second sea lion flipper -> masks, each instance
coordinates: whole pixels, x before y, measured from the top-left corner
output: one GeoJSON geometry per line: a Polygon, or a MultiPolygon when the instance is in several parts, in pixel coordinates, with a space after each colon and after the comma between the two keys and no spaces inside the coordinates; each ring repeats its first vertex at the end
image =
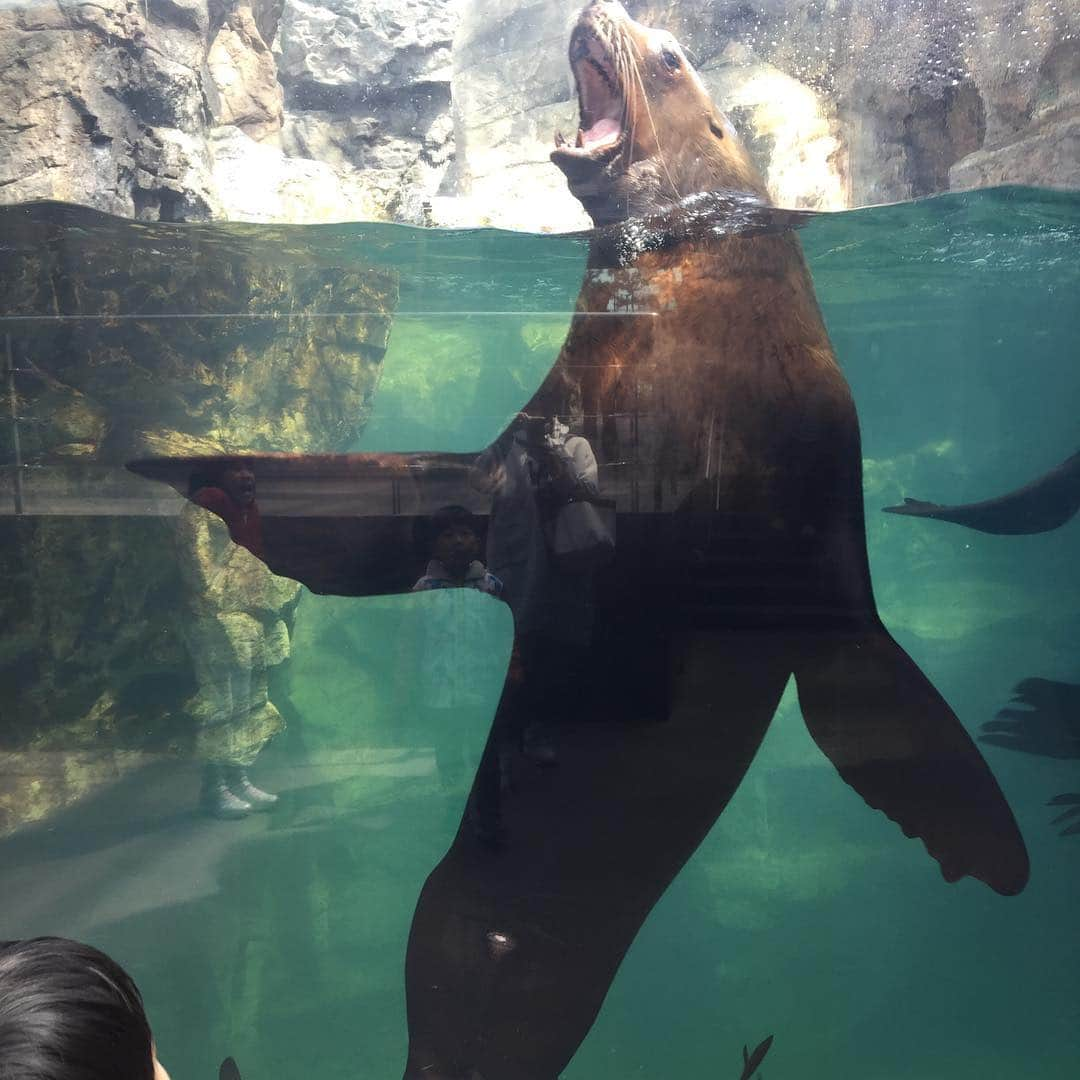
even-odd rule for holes
{"type": "Polygon", "coordinates": [[[910,498],[905,498],[903,504],[884,507],[883,512],[909,516],[932,517],[937,513],[945,509],[942,505],[931,502],[910,498]]]}
{"type": "Polygon", "coordinates": [[[984,759],[952,710],[902,648],[881,627],[852,633],[830,635],[808,647],[795,670],[800,703],[810,733],[844,779],[870,805],[896,822],[907,836],[921,839],[949,882],[970,874],[1005,896],[1019,893],[1028,881],[1029,863],[1025,845],[1009,806],[984,759]]]}
{"type": "Polygon", "coordinates": [[[909,516],[927,517],[954,523],[983,532],[1002,535],[1033,534],[1052,530],[1069,521],[1080,509],[1080,454],[1079,452],[1035,480],[1000,497],[970,504],[944,505],[908,498],[902,504],[883,508],[885,512],[909,516]]]}

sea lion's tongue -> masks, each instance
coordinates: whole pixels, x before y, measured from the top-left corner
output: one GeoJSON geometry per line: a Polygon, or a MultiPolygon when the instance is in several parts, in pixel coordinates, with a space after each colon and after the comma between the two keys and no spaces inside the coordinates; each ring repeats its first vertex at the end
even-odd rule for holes
{"type": "Polygon", "coordinates": [[[582,131],[582,144],[586,150],[591,150],[614,143],[621,134],[621,124],[616,118],[602,118],[595,123],[586,131],[582,131]]]}

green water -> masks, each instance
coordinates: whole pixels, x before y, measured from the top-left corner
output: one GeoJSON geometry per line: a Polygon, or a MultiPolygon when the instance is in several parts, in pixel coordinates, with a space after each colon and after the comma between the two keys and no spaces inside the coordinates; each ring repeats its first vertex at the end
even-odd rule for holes
{"type": "MultiPolygon", "coordinates": [[[[235,1055],[246,1079],[386,1080],[400,1076],[406,1042],[402,958],[417,890],[455,832],[465,792],[441,783],[433,765],[433,735],[410,704],[422,622],[446,595],[367,599],[303,596],[293,642],[292,699],[300,721],[259,759],[256,778],[283,797],[276,814],[232,824],[192,816],[192,772],[166,762],[2,843],[1,934],[69,933],[108,949],[129,968],[144,991],[161,1057],[176,1080],[212,1077],[223,1055],[235,1055]]],[[[928,855],[842,783],[806,734],[790,687],[760,752],[728,810],[653,913],[622,965],[599,1019],[565,1076],[574,1080],[739,1076],[741,1045],[776,1035],[763,1071],[769,1080],[1074,1078],[1080,1063],[1080,837],[1058,838],[1045,800],[1080,787],[1080,764],[985,749],[1030,846],[1032,881],[1022,896],[1005,900],[972,880],[946,886],[928,855]]],[[[1079,521],[1038,537],[996,537],[878,512],[906,495],[958,503],[998,495],[1051,468],[1080,445],[1080,195],[1005,189],[821,217],[802,236],[832,340],[859,407],[863,434],[868,535],[875,590],[884,622],[974,733],[1029,675],[1080,682],[1079,521]]],[[[480,449],[528,397],[554,357],[567,325],[585,254],[580,240],[483,232],[438,234],[388,225],[278,230],[222,227],[231,244],[275,244],[280,258],[332,262],[353,257],[400,272],[400,298],[373,412],[358,449],[480,449]]],[[[476,672],[494,708],[511,639],[506,609],[471,595],[477,607],[476,672]]],[[[463,756],[475,762],[487,732],[482,718],[461,734],[463,756]]],[[[133,524],[126,559],[154,557],[133,524]]]]}

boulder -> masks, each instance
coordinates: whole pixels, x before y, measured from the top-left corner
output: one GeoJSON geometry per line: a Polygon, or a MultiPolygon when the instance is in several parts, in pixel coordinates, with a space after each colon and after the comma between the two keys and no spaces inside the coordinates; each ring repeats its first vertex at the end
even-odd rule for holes
{"type": "Polygon", "coordinates": [[[229,12],[210,45],[205,64],[209,75],[208,98],[214,120],[220,125],[233,125],[245,134],[258,141],[271,138],[280,131],[283,120],[283,90],[278,80],[275,61],[260,32],[251,8],[243,6],[229,12]]]}
{"type": "MultiPolygon", "coordinates": [[[[653,5],[627,3],[631,15],[671,30],[683,42],[718,103],[729,111],[767,179],[774,198],[784,204],[832,209],[908,199],[975,183],[1031,183],[1055,188],[1080,185],[1080,160],[1074,152],[1071,131],[1080,79],[1080,10],[1034,2],[943,0],[930,6],[915,0],[845,0],[825,4],[719,3],[686,0],[658,15],[653,5]]],[[[556,129],[571,134],[578,122],[565,50],[568,34],[566,9],[533,0],[465,0],[453,51],[456,189],[465,207],[436,202],[436,220],[531,229],[580,227],[584,218],[547,159],[556,129]]]]}
{"type": "Polygon", "coordinates": [[[383,218],[420,224],[426,219],[423,206],[444,187],[455,151],[451,113],[451,50],[460,3],[443,0],[393,0],[389,3],[366,0],[329,0],[323,4],[289,0],[283,10],[277,42],[279,77],[285,89],[285,122],[281,143],[289,156],[318,159],[348,172],[371,193],[374,213],[383,218]]]}
{"type": "Polygon", "coordinates": [[[159,219],[204,219],[213,216],[218,206],[205,182],[208,172],[205,140],[200,137],[205,115],[201,72],[208,21],[205,3],[154,5],[154,12],[135,0],[103,0],[99,3],[36,3],[0,9],[0,196],[6,203],[49,197],[81,203],[126,216],[159,219]]]}
{"type": "Polygon", "coordinates": [[[419,83],[448,81],[455,5],[427,0],[321,0],[287,0],[279,26],[280,69],[282,80],[293,92],[310,97],[342,90],[351,97],[360,89],[380,87],[394,89],[419,83]]]}
{"type": "Polygon", "coordinates": [[[215,219],[304,222],[380,218],[423,221],[425,203],[442,187],[453,157],[449,57],[457,6],[434,0],[360,5],[342,0],[326,7],[273,0],[109,0],[93,4],[29,0],[0,11],[0,201],[11,203],[40,198],[70,201],[141,220],[196,221],[215,219]],[[260,154],[250,143],[279,151],[260,154]]]}
{"type": "Polygon", "coordinates": [[[1009,184],[1073,187],[1075,183],[1067,179],[1080,161],[1080,113],[1065,117],[1056,116],[1029,130],[1025,136],[996,149],[984,149],[964,157],[949,170],[950,189],[959,190],[1009,184]],[[1047,177],[1066,177],[1060,184],[1048,184],[1047,177]]]}

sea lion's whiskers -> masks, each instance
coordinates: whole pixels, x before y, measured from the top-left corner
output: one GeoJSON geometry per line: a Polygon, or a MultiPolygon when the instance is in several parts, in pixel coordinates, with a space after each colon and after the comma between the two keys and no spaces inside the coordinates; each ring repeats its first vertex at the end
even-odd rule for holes
{"type": "Polygon", "coordinates": [[[641,94],[641,99],[656,143],[658,160],[671,187],[673,195],[677,198],[679,194],[679,190],[668,168],[657,128],[652,114],[644,84],[636,58],[632,56],[630,58],[632,70],[641,94]]]}
{"type": "Polygon", "coordinates": [[[625,132],[629,126],[630,141],[633,142],[634,118],[630,108],[629,98],[626,92],[628,84],[628,73],[624,38],[617,36],[611,41],[611,55],[617,83],[622,100],[620,123],[625,132]]]}
{"type": "MultiPolygon", "coordinates": [[[[637,121],[637,111],[631,108],[630,85],[630,70],[633,64],[625,35],[615,35],[612,41],[612,52],[623,97],[621,125],[625,135],[625,144],[622,152],[628,167],[633,161],[632,157],[637,121]]],[[[631,209],[629,193],[626,194],[624,211],[629,217],[631,209]]]]}

